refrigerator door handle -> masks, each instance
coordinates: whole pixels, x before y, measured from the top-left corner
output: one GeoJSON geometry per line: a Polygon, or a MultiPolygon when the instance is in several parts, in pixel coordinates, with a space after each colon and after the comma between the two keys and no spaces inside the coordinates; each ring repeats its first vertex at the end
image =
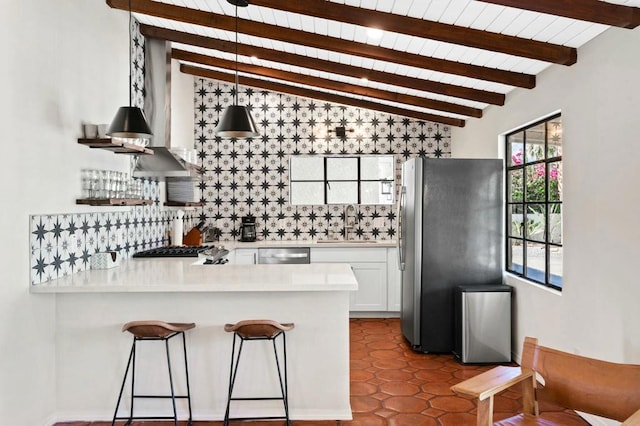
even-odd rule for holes
{"type": "Polygon", "coordinates": [[[398,207],[397,211],[398,223],[398,233],[397,244],[398,262],[399,270],[402,271],[404,270],[405,266],[403,251],[403,222],[402,218],[403,210],[404,195],[406,192],[406,187],[401,185],[400,189],[398,207]]]}

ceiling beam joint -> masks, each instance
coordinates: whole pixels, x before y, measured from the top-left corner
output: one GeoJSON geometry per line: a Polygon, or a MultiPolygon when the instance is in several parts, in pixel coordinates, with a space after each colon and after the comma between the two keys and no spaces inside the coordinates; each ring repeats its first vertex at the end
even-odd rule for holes
{"type": "MultiPolygon", "coordinates": [[[[304,88],[242,76],[239,76],[239,83],[244,86],[248,86],[312,99],[319,100],[388,113],[416,119],[424,121],[431,121],[458,127],[464,127],[466,120],[426,113],[409,109],[401,108],[370,101],[304,88]]],[[[235,78],[233,74],[182,64],[180,67],[181,72],[200,77],[226,82],[233,83],[235,78]]]]}

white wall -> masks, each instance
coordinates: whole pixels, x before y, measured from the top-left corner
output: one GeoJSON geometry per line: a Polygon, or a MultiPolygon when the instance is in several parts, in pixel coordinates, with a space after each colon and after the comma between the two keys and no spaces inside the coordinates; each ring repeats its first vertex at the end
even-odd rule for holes
{"type": "Polygon", "coordinates": [[[54,341],[55,295],[29,295],[29,214],[36,214],[102,210],[74,205],[81,192],[80,174],[82,168],[99,168],[126,171],[130,161],[106,151],[90,150],[77,144],[82,122],[109,123],[118,107],[128,103],[128,42],[126,13],[110,9],[102,0],[63,0],[59,1],[9,0],[3,2],[0,18],[0,35],[5,42],[0,78],[0,126],[2,130],[2,166],[0,170],[0,183],[3,205],[0,214],[3,236],[0,251],[3,272],[0,287],[0,414],[2,424],[36,426],[51,423],[56,407],[55,390],[56,382],[54,341]]]}
{"type": "Polygon", "coordinates": [[[638,307],[640,296],[637,267],[640,256],[640,232],[638,222],[640,215],[640,86],[640,30],[611,29],[578,50],[578,64],[570,67],[553,66],[538,76],[537,88],[530,90],[517,90],[508,95],[505,106],[490,108],[481,120],[469,120],[467,127],[453,130],[453,157],[494,157],[501,156],[498,135],[560,109],[563,121],[564,233],[564,289],[561,295],[507,276],[507,282],[515,287],[515,307],[514,348],[519,355],[524,336],[537,336],[542,344],[585,355],[621,362],[640,363],[640,318],[638,307]]]}

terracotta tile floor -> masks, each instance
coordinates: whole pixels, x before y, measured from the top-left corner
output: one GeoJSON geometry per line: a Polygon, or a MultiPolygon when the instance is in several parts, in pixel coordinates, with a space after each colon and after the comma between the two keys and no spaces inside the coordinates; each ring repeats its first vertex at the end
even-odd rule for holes
{"type": "MultiPolygon", "coordinates": [[[[293,426],[377,426],[381,425],[400,426],[436,426],[475,425],[475,406],[473,400],[453,394],[449,389],[452,385],[488,369],[493,366],[460,365],[451,355],[420,354],[411,350],[402,336],[399,319],[352,319],[350,323],[351,359],[351,404],[354,420],[345,422],[327,421],[295,421],[293,426]]],[[[495,398],[495,418],[500,419],[514,415],[521,408],[521,397],[519,389],[506,391],[495,398]]],[[[541,403],[540,409],[544,416],[555,424],[567,426],[581,426],[589,425],[573,412],[541,403]]],[[[107,426],[111,422],[73,422],[69,423],[58,423],[57,426],[107,426]]],[[[132,426],[171,426],[173,422],[134,422],[132,426]]],[[[285,422],[265,422],[253,421],[242,424],[278,426],[285,422]]],[[[219,426],[222,422],[194,422],[194,426],[219,426]]],[[[231,422],[237,426],[241,422],[231,422]]]]}

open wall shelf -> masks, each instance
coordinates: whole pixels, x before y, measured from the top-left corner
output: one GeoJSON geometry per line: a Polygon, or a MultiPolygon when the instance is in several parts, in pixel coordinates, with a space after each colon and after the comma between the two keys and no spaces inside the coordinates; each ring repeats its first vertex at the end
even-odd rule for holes
{"type": "Polygon", "coordinates": [[[153,150],[145,147],[125,142],[117,139],[105,138],[97,138],[93,139],[81,138],[77,140],[79,144],[92,148],[96,148],[108,150],[118,154],[133,154],[152,155],[154,154],[153,150]]]}
{"type": "Polygon", "coordinates": [[[202,206],[205,204],[201,202],[187,202],[171,201],[167,201],[163,204],[166,206],[175,207],[197,207],[202,206]]]}
{"type": "Polygon", "coordinates": [[[90,205],[95,206],[127,206],[146,205],[150,205],[153,201],[150,199],[139,199],[117,198],[110,198],[106,199],[77,199],[76,204],[90,205]]]}

